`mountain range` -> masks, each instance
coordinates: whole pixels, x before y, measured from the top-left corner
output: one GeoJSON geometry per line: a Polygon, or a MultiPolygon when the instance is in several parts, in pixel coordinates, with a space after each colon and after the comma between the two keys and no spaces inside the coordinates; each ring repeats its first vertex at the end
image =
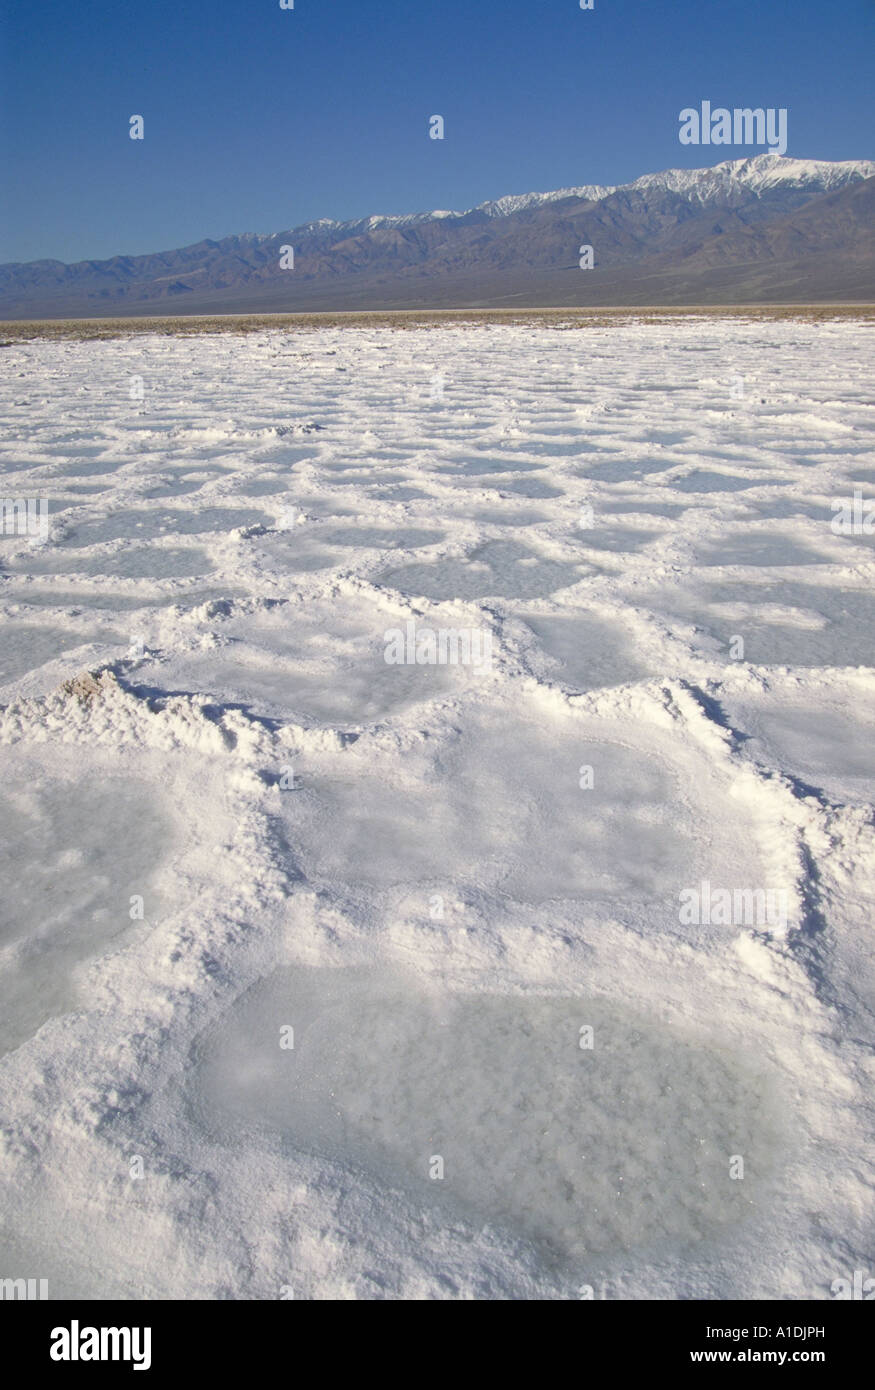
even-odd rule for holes
{"type": "Polygon", "coordinates": [[[342,222],[324,219],[276,233],[235,235],[164,252],[66,264],[53,260],[0,264],[0,318],[19,318],[443,308],[858,302],[875,301],[875,161],[807,161],[766,153],[697,170],[667,170],[616,187],[593,185],[500,198],[465,211],[436,211],[342,222]],[[580,269],[580,248],[593,247],[593,269],[580,269]]]}

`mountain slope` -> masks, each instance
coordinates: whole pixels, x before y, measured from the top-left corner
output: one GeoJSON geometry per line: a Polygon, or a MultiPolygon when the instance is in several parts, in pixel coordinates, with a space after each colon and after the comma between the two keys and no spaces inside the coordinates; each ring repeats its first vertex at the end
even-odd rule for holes
{"type": "Polygon", "coordinates": [[[615,188],[591,186],[503,198],[464,212],[438,212],[340,222],[326,219],[280,233],[232,236],[166,252],[65,265],[55,261],[0,265],[0,315],[12,318],[167,312],[193,313],[436,306],[749,302],[875,298],[875,262],[871,238],[875,163],[806,161],[762,155],[700,170],[667,170],[615,188]],[[581,244],[594,246],[595,269],[582,272],[577,261],[581,244]],[[281,247],[293,245],[295,270],[280,269],[281,247]]]}

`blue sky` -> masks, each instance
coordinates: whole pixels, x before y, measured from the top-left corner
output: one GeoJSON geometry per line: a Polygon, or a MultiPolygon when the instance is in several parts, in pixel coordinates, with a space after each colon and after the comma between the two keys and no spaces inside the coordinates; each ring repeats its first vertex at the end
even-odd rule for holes
{"type": "Polygon", "coordinates": [[[688,147],[678,144],[678,112],[707,98],[715,105],[788,107],[789,156],[836,159],[872,156],[872,53],[875,48],[875,0],[595,0],[594,11],[581,11],[578,0],[295,0],[294,11],[281,10],[276,0],[1,0],[0,19],[1,260],[98,258],[166,249],[235,232],[282,230],[315,217],[466,207],[503,194],[589,183],[617,183],[666,167],[694,167],[758,151],[688,147]],[[437,113],[447,121],[444,141],[428,139],[428,118],[437,113]],[[144,116],[145,140],[129,139],[129,116],[144,116]]]}

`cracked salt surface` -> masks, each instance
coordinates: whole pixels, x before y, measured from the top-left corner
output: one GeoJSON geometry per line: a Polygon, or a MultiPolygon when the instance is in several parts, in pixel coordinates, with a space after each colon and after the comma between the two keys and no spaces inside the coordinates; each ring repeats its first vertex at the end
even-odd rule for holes
{"type": "Polygon", "coordinates": [[[0,1060],[0,1276],[41,1271],[58,1297],[273,1298],[291,1282],[298,1298],[568,1298],[598,1269],[615,1297],[817,1299],[869,1258],[874,1214],[869,1177],[875,1007],[870,911],[875,882],[870,714],[875,684],[871,538],[831,533],[832,501],[850,498],[871,434],[862,322],[750,322],[712,318],[659,326],[628,321],[580,330],[571,368],[568,336],[543,327],[269,330],[250,335],[14,344],[0,394],[5,495],[55,499],[48,547],[5,536],[0,604],[5,895],[0,970],[5,1054],[0,1060]],[[386,630],[407,627],[489,632],[490,667],[386,663],[386,630]],[[706,888],[750,893],[731,922],[705,911],[706,888]],[[756,918],[755,890],[785,893],[783,916],[756,918]],[[127,384],[136,372],[163,385],[132,405],[127,384]],[[729,371],[755,382],[750,404],[731,398],[729,371]],[[447,379],[444,402],[430,401],[424,362],[447,379]],[[692,892],[700,911],[682,919],[678,903],[692,892]],[[580,1026],[594,1027],[594,1049],[578,1048],[580,1026]],[[136,893],[146,898],[143,923],[128,915],[136,893]],[[294,1050],[278,1045],[283,1025],[296,1027],[294,1050]]]}
{"type": "Polygon", "coordinates": [[[38,588],[34,586],[18,589],[5,585],[0,590],[0,597],[8,606],[18,608],[25,606],[63,608],[77,611],[81,609],[123,613],[146,609],[178,606],[184,608],[198,607],[215,600],[225,600],[244,596],[245,592],[235,587],[177,590],[164,595],[146,594],[123,594],[110,591],[102,587],[92,591],[86,589],[64,590],[56,588],[38,588]]]}
{"type": "Polygon", "coordinates": [[[625,553],[641,550],[662,533],[658,531],[615,527],[611,529],[603,527],[584,530],[577,539],[580,545],[589,548],[625,553]]]}
{"type": "Polygon", "coordinates": [[[104,758],[92,770],[96,782],[88,791],[62,759],[32,758],[8,762],[0,802],[0,878],[15,889],[0,900],[0,1052],[19,1046],[48,1019],[69,1012],[88,997],[81,966],[122,945],[126,933],[149,931],[149,922],[161,916],[167,906],[161,886],[161,868],[172,846],[173,822],[162,795],[144,782],[115,776],[104,758]],[[143,917],[131,920],[132,896],[142,898],[143,917]]]}
{"type": "MultiPolygon", "coordinates": [[[[675,480],[673,485],[683,492],[697,493],[730,492],[744,491],[761,486],[767,480],[760,478],[748,478],[704,470],[696,470],[675,480]]],[[[769,479],[770,484],[774,486],[790,486],[789,480],[769,479]]]]}
{"type": "Polygon", "coordinates": [[[136,665],[135,680],[146,687],[201,692],[221,701],[246,704],[257,712],[294,717],[323,726],[371,724],[469,685],[473,677],[468,667],[443,665],[391,665],[385,661],[385,632],[403,629],[407,618],[400,610],[366,601],[336,600],[329,604],[313,602],[295,607],[283,605],[270,611],[231,616],[221,627],[223,646],[210,651],[193,650],[159,661],[145,660],[136,665]]]}
{"type": "Polygon", "coordinates": [[[590,615],[540,615],[521,612],[521,617],[534,634],[542,651],[557,664],[553,667],[557,677],[581,692],[613,687],[646,677],[659,675],[656,662],[646,664],[638,655],[633,633],[620,621],[590,615]]]}
{"type": "Polygon", "coordinates": [[[828,706],[825,691],[818,710],[797,702],[789,691],[782,699],[771,695],[748,701],[740,708],[731,700],[729,709],[738,711],[738,722],[748,731],[751,752],[768,764],[779,764],[791,774],[839,801],[869,806],[875,801],[875,707],[858,699],[836,699],[837,692],[831,691],[828,706]]]}
{"type": "Polygon", "coordinates": [[[584,565],[569,565],[546,558],[515,541],[493,540],[474,548],[465,557],[406,566],[382,572],[377,581],[406,594],[419,595],[434,599],[475,599],[490,596],[529,598],[544,596],[580,580],[591,568],[584,565]]]}
{"type": "Polygon", "coordinates": [[[103,555],[84,553],[60,554],[56,551],[34,552],[8,562],[11,573],[46,574],[79,574],[137,579],[189,578],[207,574],[213,567],[206,552],[195,548],[140,546],[125,548],[103,555]]]}
{"type": "Polygon", "coordinates": [[[754,1221],[769,1202],[785,1139],[781,1101],[767,1070],[753,1057],[721,1053],[693,1035],[599,999],[454,994],[423,988],[416,980],[370,971],[285,969],[256,986],[197,1043],[189,1103],[211,1135],[228,1139],[241,1129],[278,1131],[291,1152],[306,1150],[329,1158],[378,1186],[398,1187],[415,1206],[443,1208],[444,1218],[503,1227],[543,1247],[547,1260],[573,1260],[643,1248],[693,1244],[754,1221]],[[743,1183],[730,1179],[729,1157],[747,1154],[748,1176],[743,1183]],[[294,1047],[277,1045],[292,1027],[294,1047]]]}
{"type": "Polygon", "coordinates": [[[647,598],[655,612],[676,615],[695,625],[728,653],[733,637],[740,635],[744,640],[744,656],[751,664],[805,668],[818,667],[872,666],[875,655],[875,607],[870,590],[847,588],[828,581],[819,586],[789,580],[777,583],[767,575],[762,583],[752,584],[731,578],[721,582],[700,580],[694,584],[682,577],[670,588],[656,588],[647,598]]]}
{"type": "Polygon", "coordinates": [[[120,655],[119,647],[127,646],[125,634],[111,630],[89,629],[78,632],[63,627],[29,624],[16,625],[11,622],[3,628],[3,641],[0,650],[0,687],[19,680],[50,662],[54,663],[63,657],[71,657],[72,652],[98,644],[104,659],[120,655]]]}
{"type": "Polygon", "coordinates": [[[67,528],[61,540],[61,544],[78,548],[120,539],[152,539],[162,535],[187,535],[208,532],[226,532],[236,527],[251,526],[268,522],[266,514],[250,509],[207,507],[196,507],[190,510],[140,510],[132,509],[115,512],[108,517],[88,522],[75,523],[67,528]]]}
{"type": "Polygon", "coordinates": [[[422,882],[433,892],[486,891],[528,903],[579,897],[591,911],[619,911],[626,900],[647,901],[656,919],[672,901],[671,890],[690,862],[693,846],[691,817],[677,802],[670,776],[649,754],[595,742],[573,729],[573,722],[533,716],[523,722],[507,711],[499,726],[472,711],[464,722],[464,732],[437,755],[437,767],[421,756],[402,761],[383,755],[352,772],[304,774],[304,793],[288,802],[289,840],[298,846],[299,862],[312,882],[331,883],[339,879],[381,887],[422,882]],[[422,785],[444,788],[426,821],[421,820],[422,785]],[[593,785],[585,791],[580,786],[582,768],[591,768],[593,785]]]}
{"type": "Polygon", "coordinates": [[[699,563],[708,567],[753,565],[766,567],[822,564],[826,562],[825,554],[800,545],[791,540],[778,538],[767,532],[755,533],[732,534],[723,539],[703,545],[697,557],[699,563]]]}

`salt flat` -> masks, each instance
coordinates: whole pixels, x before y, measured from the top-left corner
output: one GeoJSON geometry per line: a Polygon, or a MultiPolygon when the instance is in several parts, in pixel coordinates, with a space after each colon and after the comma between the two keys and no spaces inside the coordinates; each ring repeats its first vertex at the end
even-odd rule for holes
{"type": "Polygon", "coordinates": [[[1,351],[2,497],[48,503],[47,540],[10,525],[0,541],[3,904],[0,928],[0,1276],[48,1277],[53,1296],[212,1298],[829,1298],[831,1281],[871,1266],[875,974],[870,903],[875,882],[875,639],[872,526],[835,527],[836,507],[875,486],[872,326],[863,319],[706,315],[557,326],[533,323],[265,327],[250,333],[13,341],[1,351]],[[458,659],[389,662],[387,633],[452,634],[458,659]],[[489,661],[463,659],[470,633],[488,640],[489,661]]]}

